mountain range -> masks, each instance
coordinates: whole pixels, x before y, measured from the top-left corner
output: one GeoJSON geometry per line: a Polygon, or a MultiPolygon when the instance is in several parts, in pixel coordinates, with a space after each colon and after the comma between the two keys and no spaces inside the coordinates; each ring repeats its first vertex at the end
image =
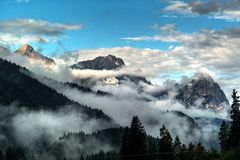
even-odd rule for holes
{"type": "MultiPolygon", "coordinates": [[[[0,106],[2,109],[7,106],[9,109],[13,106],[23,110],[42,112],[49,111],[54,113],[59,112],[69,107],[80,116],[84,115],[84,119],[90,121],[94,120],[100,122],[103,127],[102,131],[96,132],[89,134],[79,131],[79,133],[67,133],[50,143],[41,142],[44,147],[40,147],[43,154],[47,153],[57,159],[63,159],[67,154],[69,158],[75,158],[79,156],[74,154],[80,152],[85,155],[95,153],[100,149],[108,151],[109,148],[119,150],[121,143],[120,139],[123,135],[123,130],[118,123],[113,120],[111,116],[105,113],[105,109],[101,110],[93,106],[88,106],[80,101],[76,101],[71,97],[86,96],[91,101],[97,99],[101,99],[105,101],[109,98],[118,100],[112,92],[94,88],[99,83],[104,84],[105,87],[112,86],[121,88],[124,85],[128,85],[143,97],[137,97],[140,103],[155,103],[155,102],[168,99],[174,92],[174,100],[182,104],[186,109],[197,108],[203,111],[207,110],[217,112],[222,112],[229,103],[225,94],[217,82],[209,75],[205,73],[198,73],[184,82],[176,83],[170,87],[163,89],[159,89],[153,92],[145,92],[144,86],[155,87],[153,83],[145,77],[126,73],[99,79],[83,78],[79,78],[71,82],[61,82],[32,72],[27,69],[9,61],[0,58],[0,106]],[[60,92],[63,90],[71,90],[71,96],[60,92]],[[73,153],[68,155],[67,153],[73,153]]],[[[202,129],[202,124],[206,125],[205,117],[192,117],[181,111],[160,111],[154,111],[160,116],[145,119],[144,123],[151,127],[155,127],[163,123],[176,123],[178,127],[185,126],[183,134],[192,137],[197,132],[198,138],[204,141],[204,137],[202,129]],[[174,122],[173,117],[178,119],[180,122],[174,122]]],[[[91,60],[84,61],[80,61],[70,67],[65,67],[70,70],[107,70],[118,71],[126,67],[124,60],[119,57],[110,55],[97,57],[91,60]]],[[[41,61],[45,64],[56,64],[54,60],[45,56],[37,52],[29,45],[23,45],[12,54],[7,48],[0,47],[0,52],[6,55],[19,54],[34,61],[41,61]]],[[[14,135],[10,133],[12,127],[0,125],[0,131],[9,139],[15,143],[14,135]]],[[[13,114],[3,115],[10,123],[15,115],[19,114],[17,112],[13,114]]],[[[218,123],[222,120],[208,118],[209,123],[218,123]]],[[[158,139],[149,136],[148,140],[158,141],[158,139]]],[[[170,128],[175,133],[179,132],[174,128],[170,128]]],[[[0,140],[0,145],[7,143],[0,140]]],[[[210,137],[209,143],[213,144],[210,137]]],[[[63,114],[69,114],[68,112],[63,114]]],[[[146,109],[151,110],[151,108],[146,109]]]]}

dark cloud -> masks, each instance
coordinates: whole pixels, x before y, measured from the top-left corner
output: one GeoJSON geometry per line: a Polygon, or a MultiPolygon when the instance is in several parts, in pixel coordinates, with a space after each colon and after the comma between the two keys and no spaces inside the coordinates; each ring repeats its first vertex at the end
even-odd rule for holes
{"type": "Polygon", "coordinates": [[[201,1],[193,1],[189,3],[189,6],[192,7],[192,12],[197,13],[202,15],[204,14],[208,14],[212,12],[218,12],[220,10],[220,6],[221,6],[218,1],[214,0],[212,0],[210,1],[205,3],[201,1]]]}
{"type": "Polygon", "coordinates": [[[186,15],[209,15],[214,18],[220,19],[231,20],[235,20],[239,21],[240,19],[240,12],[239,14],[240,6],[240,1],[238,0],[228,0],[230,1],[222,0],[210,0],[206,1],[202,0],[193,0],[188,2],[180,1],[172,1],[168,2],[169,5],[164,8],[163,11],[171,13],[174,13],[186,15]]]}

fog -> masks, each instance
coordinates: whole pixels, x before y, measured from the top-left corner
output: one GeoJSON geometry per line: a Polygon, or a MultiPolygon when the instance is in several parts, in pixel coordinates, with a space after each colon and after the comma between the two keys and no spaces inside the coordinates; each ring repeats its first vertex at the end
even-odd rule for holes
{"type": "MultiPolygon", "coordinates": [[[[173,89],[168,96],[160,100],[150,96],[152,92],[170,88],[174,85],[176,81],[168,80],[163,84],[149,85],[141,83],[137,85],[134,83],[127,81],[121,84],[113,85],[106,85],[98,82],[90,89],[104,91],[112,94],[112,96],[99,96],[92,94],[87,94],[75,89],[56,83],[49,79],[41,78],[44,76],[60,82],[68,82],[76,81],[81,78],[91,78],[96,80],[123,74],[145,75],[140,71],[135,73],[133,69],[125,68],[115,71],[72,70],[68,67],[74,62],[71,59],[66,61],[63,59],[55,58],[56,65],[46,67],[40,62],[33,62],[25,57],[11,54],[7,59],[24,66],[34,73],[33,77],[52,88],[65,95],[72,100],[101,110],[112,118],[117,123],[123,126],[129,125],[132,117],[138,114],[148,134],[157,137],[159,136],[159,129],[162,125],[166,125],[174,138],[177,134],[183,142],[187,144],[190,142],[196,143],[201,140],[207,147],[212,147],[217,145],[217,140],[218,124],[211,123],[211,120],[216,118],[225,119],[227,115],[226,109],[220,113],[216,113],[208,110],[203,110],[195,107],[191,107],[187,109],[180,103],[173,98],[176,93],[173,89]],[[195,118],[206,118],[210,119],[209,123],[203,127],[201,120],[197,121],[193,125],[190,117],[195,118]],[[180,111],[186,115],[181,116],[174,111],[180,111]]],[[[104,128],[98,121],[86,121],[80,116],[75,114],[74,111],[67,112],[60,112],[54,113],[43,111],[41,112],[29,112],[16,115],[13,119],[13,125],[17,138],[27,145],[32,143],[42,135],[47,135],[51,141],[55,140],[65,132],[75,132],[82,131],[89,133],[104,128]]],[[[182,84],[189,82],[189,78],[184,77],[180,80],[182,84]]]]}

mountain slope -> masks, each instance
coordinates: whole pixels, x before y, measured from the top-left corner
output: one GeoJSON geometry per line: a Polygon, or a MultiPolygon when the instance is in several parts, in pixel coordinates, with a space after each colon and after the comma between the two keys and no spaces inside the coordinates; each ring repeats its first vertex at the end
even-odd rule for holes
{"type": "Polygon", "coordinates": [[[7,48],[0,46],[0,56],[3,56],[1,55],[5,56],[10,54],[10,50],[7,49],[7,48]]]}
{"type": "Polygon", "coordinates": [[[28,70],[17,65],[4,60],[0,59],[0,105],[4,105],[7,106],[13,104],[17,106],[23,106],[35,110],[43,109],[48,110],[53,110],[60,109],[66,105],[71,105],[75,108],[79,110],[79,112],[84,113],[90,117],[101,118],[111,122],[111,118],[104,114],[101,110],[93,109],[89,107],[79,104],[70,100],[66,97],[61,94],[57,93],[56,91],[51,88],[46,86],[30,76],[32,73],[28,71],[28,70]]]}
{"type": "Polygon", "coordinates": [[[120,58],[118,58],[112,55],[109,55],[105,57],[101,56],[97,57],[96,58],[92,60],[82,61],[78,62],[78,63],[71,66],[72,69],[85,69],[102,70],[112,70],[120,68],[125,65],[124,61],[120,58]]]}
{"type": "Polygon", "coordinates": [[[38,60],[42,61],[46,64],[50,65],[51,64],[55,64],[54,60],[45,56],[44,56],[33,49],[33,47],[27,44],[23,45],[14,52],[23,56],[26,56],[32,60],[38,60]]]}

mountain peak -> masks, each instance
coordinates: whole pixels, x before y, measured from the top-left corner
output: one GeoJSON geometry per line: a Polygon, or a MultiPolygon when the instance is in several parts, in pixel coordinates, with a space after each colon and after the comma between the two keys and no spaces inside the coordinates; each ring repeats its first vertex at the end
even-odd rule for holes
{"type": "Polygon", "coordinates": [[[20,46],[17,50],[16,52],[23,55],[27,55],[35,50],[33,48],[32,46],[28,44],[23,44],[25,45],[20,46]]]}
{"type": "Polygon", "coordinates": [[[118,69],[125,65],[124,61],[120,58],[117,57],[113,55],[108,55],[106,56],[100,56],[95,58],[91,60],[83,61],[78,62],[78,63],[71,66],[71,68],[76,69],[85,69],[102,70],[111,70],[118,69]]]}
{"type": "Polygon", "coordinates": [[[202,79],[209,81],[214,82],[214,81],[212,77],[212,76],[205,72],[200,72],[196,73],[193,77],[194,80],[204,80],[202,79]]]}
{"type": "Polygon", "coordinates": [[[227,100],[226,96],[220,87],[213,79],[210,75],[204,72],[200,72],[196,74],[195,74],[192,79],[188,84],[184,85],[179,89],[178,93],[179,94],[175,97],[183,102],[182,103],[186,106],[193,106],[195,105],[199,106],[203,106],[208,109],[214,110],[215,111],[219,111],[223,109],[223,105],[221,104],[229,104],[228,100],[227,100]]]}
{"type": "Polygon", "coordinates": [[[31,45],[27,44],[25,44],[21,46],[14,52],[17,53],[21,55],[26,56],[31,59],[34,60],[40,60],[44,62],[46,64],[55,64],[54,60],[49,58],[45,56],[44,56],[36,51],[34,49],[31,45]]]}

